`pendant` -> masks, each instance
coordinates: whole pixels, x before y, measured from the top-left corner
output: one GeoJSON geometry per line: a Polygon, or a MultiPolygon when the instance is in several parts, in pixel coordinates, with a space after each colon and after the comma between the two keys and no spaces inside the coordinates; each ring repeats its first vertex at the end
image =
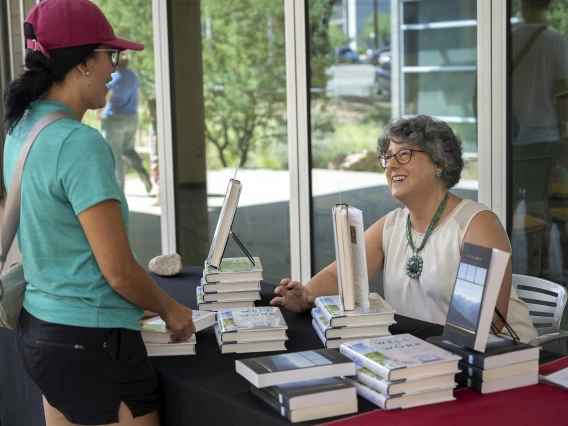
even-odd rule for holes
{"type": "Polygon", "coordinates": [[[421,274],[423,267],[423,261],[421,257],[416,254],[414,255],[408,259],[408,261],[406,265],[406,273],[409,277],[414,278],[418,278],[421,274]]]}

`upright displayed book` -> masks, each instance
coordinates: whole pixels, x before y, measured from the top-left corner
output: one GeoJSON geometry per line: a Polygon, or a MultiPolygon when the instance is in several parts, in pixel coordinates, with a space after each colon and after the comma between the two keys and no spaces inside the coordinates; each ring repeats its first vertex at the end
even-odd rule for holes
{"type": "Polygon", "coordinates": [[[455,373],[458,369],[458,363],[460,357],[409,334],[358,340],[342,344],[340,348],[340,352],[357,363],[389,381],[406,380],[416,380],[431,376],[455,373]]]}
{"type": "Polygon", "coordinates": [[[332,208],[334,236],[340,305],[342,310],[349,311],[356,309],[356,305],[365,309],[369,308],[368,296],[369,292],[368,275],[366,261],[365,245],[362,212],[356,208],[342,204],[337,204],[332,208]]]}
{"type": "Polygon", "coordinates": [[[232,224],[235,216],[242,187],[241,182],[235,179],[230,179],[225,196],[223,204],[214,234],[206,263],[216,268],[220,267],[222,259],[231,230],[232,224]]]}
{"type": "Polygon", "coordinates": [[[445,340],[448,340],[479,352],[484,352],[492,322],[498,295],[510,256],[509,253],[476,245],[465,243],[463,249],[458,272],[443,334],[445,340]]]}
{"type": "MultiPolygon", "coordinates": [[[[170,331],[166,326],[165,321],[161,319],[158,315],[157,317],[150,318],[143,321],[141,327],[141,335],[144,342],[155,343],[168,343],[171,341],[170,336],[170,331]]],[[[192,315],[193,321],[197,332],[213,325],[216,323],[216,314],[212,312],[193,310],[192,315]]]]}

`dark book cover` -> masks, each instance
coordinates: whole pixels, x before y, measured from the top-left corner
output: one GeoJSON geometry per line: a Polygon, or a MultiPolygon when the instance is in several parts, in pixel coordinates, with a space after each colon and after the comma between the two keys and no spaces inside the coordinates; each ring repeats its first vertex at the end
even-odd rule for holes
{"type": "Polygon", "coordinates": [[[460,373],[456,375],[456,381],[460,387],[467,387],[471,389],[481,393],[482,391],[483,383],[482,381],[475,378],[470,377],[463,373],[460,373]]]}
{"type": "Polygon", "coordinates": [[[498,367],[531,360],[538,359],[538,351],[535,359],[532,354],[538,348],[520,342],[516,342],[500,337],[491,334],[487,343],[486,349],[484,353],[475,351],[471,349],[458,345],[441,336],[430,337],[425,340],[448,351],[452,352],[462,357],[462,362],[469,364],[482,369],[498,367]],[[492,358],[509,353],[509,356],[496,363],[492,362],[492,358]],[[528,351],[525,353],[520,353],[523,351],[528,351]],[[518,356],[513,356],[516,352],[518,356]]]}
{"type": "Polygon", "coordinates": [[[340,377],[328,377],[330,378],[325,378],[285,384],[259,389],[270,397],[278,401],[278,403],[289,409],[291,399],[309,395],[352,388],[353,386],[344,379],[340,377]]]}
{"type": "Polygon", "coordinates": [[[258,375],[267,374],[278,372],[304,369],[315,368],[322,366],[345,364],[350,364],[353,362],[335,349],[321,349],[316,350],[259,357],[255,358],[251,358],[239,361],[258,375]]]}

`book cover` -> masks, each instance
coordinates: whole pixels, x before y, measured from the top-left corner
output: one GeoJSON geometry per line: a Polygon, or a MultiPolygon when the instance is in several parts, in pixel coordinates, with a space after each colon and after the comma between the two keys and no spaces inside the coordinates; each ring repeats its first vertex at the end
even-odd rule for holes
{"type": "Polygon", "coordinates": [[[216,283],[207,283],[203,277],[201,280],[201,287],[205,294],[210,294],[225,293],[247,291],[260,291],[261,289],[260,281],[246,281],[238,282],[216,283]]]}
{"type": "Polygon", "coordinates": [[[208,302],[204,301],[204,295],[203,290],[201,286],[196,286],[196,295],[198,310],[205,311],[214,311],[230,309],[243,308],[247,308],[254,307],[254,301],[230,301],[212,302],[208,302]]]}
{"type": "Polygon", "coordinates": [[[443,374],[456,371],[460,357],[409,334],[366,339],[343,343],[340,347],[340,352],[360,365],[365,367],[389,381],[417,379],[437,374],[443,374]]]}
{"type": "Polygon", "coordinates": [[[477,380],[483,381],[496,380],[518,375],[532,373],[538,373],[538,360],[531,361],[528,361],[485,370],[467,363],[460,361],[458,365],[462,373],[477,380]]]}
{"type": "MultiPolygon", "coordinates": [[[[143,340],[149,342],[159,342],[161,343],[170,341],[170,331],[166,326],[165,321],[161,319],[158,315],[157,317],[150,318],[143,321],[141,327],[141,332],[143,340]]],[[[211,326],[216,323],[216,314],[213,312],[192,310],[192,315],[193,321],[197,332],[211,326]]]]}
{"type": "Polygon", "coordinates": [[[510,254],[496,249],[492,249],[476,245],[465,243],[463,249],[445,326],[443,335],[445,339],[450,340],[456,343],[480,352],[484,352],[489,333],[499,291],[510,256],[510,254]]]}
{"type": "Polygon", "coordinates": [[[210,302],[223,302],[246,301],[255,301],[261,299],[259,291],[244,291],[242,292],[237,292],[215,293],[203,293],[203,299],[205,303],[210,302]]]}
{"type": "Polygon", "coordinates": [[[257,307],[253,308],[245,308],[230,310],[218,311],[217,316],[221,333],[241,333],[245,331],[280,330],[285,330],[288,328],[279,307],[257,307]]]}
{"type": "Polygon", "coordinates": [[[235,216],[242,187],[241,182],[235,179],[230,179],[224,199],[223,205],[218,220],[207,259],[207,263],[212,266],[218,268],[220,266],[232,225],[235,216]]]}
{"type": "Polygon", "coordinates": [[[293,410],[307,408],[356,399],[356,391],[353,385],[349,383],[342,377],[331,377],[319,379],[310,380],[291,383],[268,387],[259,390],[264,393],[288,409],[293,410]]]}
{"type": "Polygon", "coordinates": [[[320,330],[316,320],[312,318],[312,326],[316,332],[318,336],[324,347],[325,348],[329,348],[336,349],[340,347],[341,343],[343,343],[344,342],[340,339],[336,339],[328,340],[320,330]]]}
{"type": "Polygon", "coordinates": [[[352,361],[332,348],[292,353],[259,357],[236,361],[236,371],[256,387],[264,387],[306,380],[310,380],[328,377],[349,376],[356,374],[355,365],[352,361]]]}
{"type": "Polygon", "coordinates": [[[255,264],[253,265],[247,257],[237,257],[235,258],[226,258],[221,261],[218,268],[214,267],[206,261],[203,274],[204,281],[212,284],[216,283],[250,281],[259,281],[263,279],[262,272],[264,271],[259,257],[253,257],[255,264]]]}
{"type": "Polygon", "coordinates": [[[475,351],[471,349],[461,346],[447,340],[442,336],[435,336],[425,339],[430,343],[460,356],[462,361],[482,369],[490,369],[527,361],[538,360],[540,349],[520,342],[516,342],[491,334],[488,338],[486,348],[484,353],[475,351]]]}
{"type": "Polygon", "coordinates": [[[369,308],[369,301],[368,296],[369,292],[368,275],[367,269],[362,211],[344,204],[338,204],[333,207],[332,212],[333,217],[338,287],[342,310],[348,311],[353,310],[358,306],[365,309],[369,308]]]}
{"type": "MultiPolygon", "coordinates": [[[[289,339],[285,336],[281,338],[269,340],[258,340],[239,342],[240,341],[225,342],[217,324],[215,324],[214,329],[217,342],[220,350],[222,354],[248,353],[261,352],[285,351],[286,349],[285,342],[289,339]]],[[[234,334],[230,335],[234,337],[234,334]]]]}
{"type": "Polygon", "coordinates": [[[332,296],[322,296],[315,299],[315,306],[320,310],[327,320],[331,327],[335,327],[353,325],[365,325],[388,324],[395,323],[394,318],[395,310],[383,299],[376,293],[369,293],[368,297],[369,301],[369,308],[364,308],[357,306],[355,310],[349,311],[345,311],[341,310],[341,302],[338,295],[332,296]]]}

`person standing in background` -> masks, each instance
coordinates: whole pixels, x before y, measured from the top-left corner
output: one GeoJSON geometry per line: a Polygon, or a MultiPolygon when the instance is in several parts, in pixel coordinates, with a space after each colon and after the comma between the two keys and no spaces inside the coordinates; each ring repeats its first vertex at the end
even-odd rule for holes
{"type": "Polygon", "coordinates": [[[123,158],[135,169],[145,186],[146,192],[150,193],[152,185],[149,175],[143,165],[140,157],[135,150],[135,140],[138,127],[138,108],[141,100],[139,80],[134,72],[128,68],[131,58],[130,53],[122,50],[116,72],[112,74],[112,80],[108,85],[107,103],[102,113],[102,122],[101,131],[103,136],[110,145],[115,159],[115,173],[118,184],[124,191],[125,174],[123,158]]]}

